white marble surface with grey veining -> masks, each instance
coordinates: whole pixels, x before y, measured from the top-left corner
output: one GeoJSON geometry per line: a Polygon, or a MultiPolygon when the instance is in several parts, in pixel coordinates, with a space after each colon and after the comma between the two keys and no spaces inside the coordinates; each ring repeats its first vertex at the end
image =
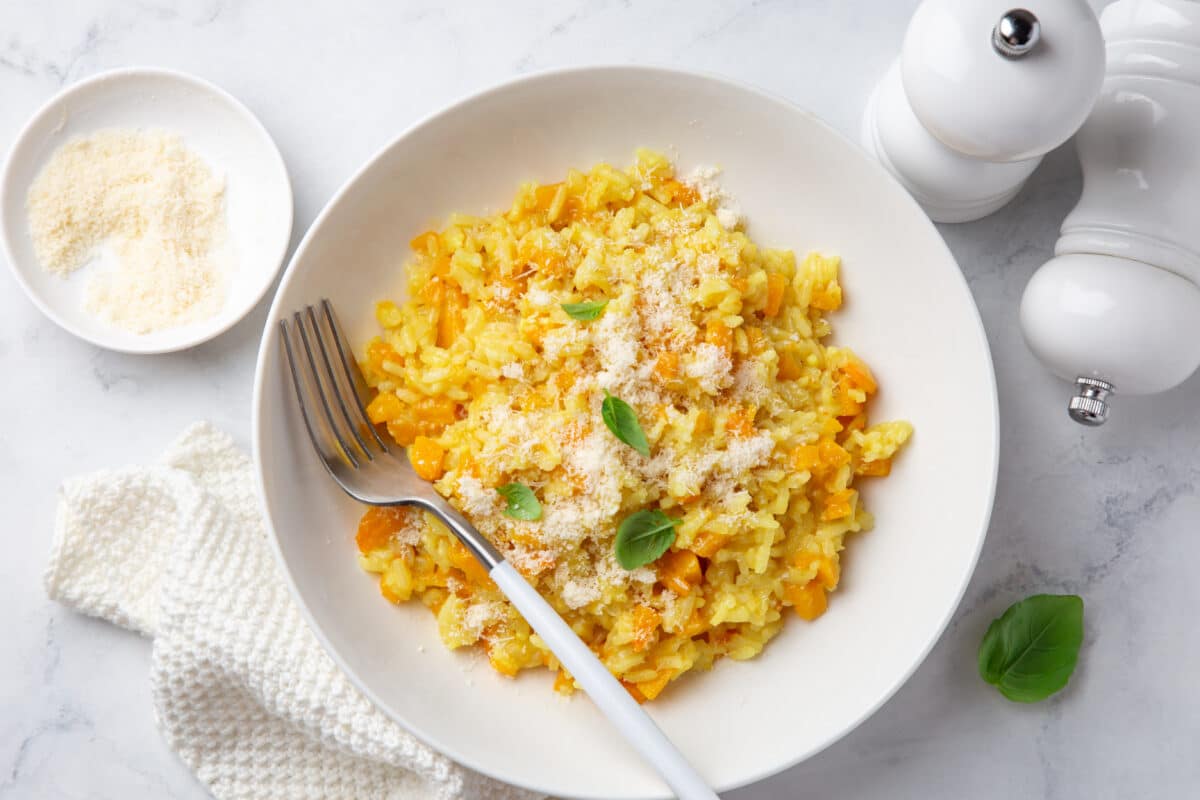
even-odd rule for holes
{"type": "MultiPolygon", "coordinates": [[[[1002,453],[995,515],[980,565],[953,623],[923,666],[887,705],[860,728],[809,762],[729,797],[740,799],[1184,798],[1200,796],[1199,582],[1194,575],[1200,552],[1200,377],[1161,397],[1118,399],[1110,424],[1086,431],[1064,417],[1065,387],[1042,371],[1021,342],[1016,315],[1020,293],[1031,272],[1050,255],[1059,223],[1081,190],[1074,154],[1067,148],[1051,154],[1015,203],[987,220],[942,230],[969,279],[991,339],[1000,390],[1002,453]],[[1087,633],[1080,668],[1066,691],[1047,703],[1012,705],[980,682],[975,672],[975,650],[987,623],[1013,601],[1035,591],[1078,591],[1087,603],[1087,633]]],[[[203,2],[92,0],[0,0],[0,145],[5,151],[34,109],[67,83],[118,65],[159,65],[193,72],[231,91],[255,111],[276,138],[290,169],[296,194],[296,239],[337,187],[373,152],[410,123],[456,97],[517,74],[577,63],[654,62],[720,72],[794,99],[853,136],[867,92],[895,52],[915,0],[693,0],[687,3],[576,0],[463,4],[374,0],[203,2]]],[[[252,370],[265,306],[223,337],[187,353],[156,357],[122,356],[77,341],[40,316],[7,272],[0,275],[0,373],[8,377],[0,397],[0,586],[0,798],[201,798],[206,794],[161,742],[155,730],[147,681],[148,642],[53,606],[41,589],[57,486],[64,475],[153,458],[186,423],[206,416],[247,442],[252,370]]]]}

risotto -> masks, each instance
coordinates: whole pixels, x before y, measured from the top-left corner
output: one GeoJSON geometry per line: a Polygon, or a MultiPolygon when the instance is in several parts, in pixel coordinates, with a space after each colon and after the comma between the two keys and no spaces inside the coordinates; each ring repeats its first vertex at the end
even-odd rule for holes
{"type": "MultiPolygon", "coordinates": [[[[888,476],[893,455],[912,433],[907,422],[868,423],[867,405],[878,387],[868,367],[848,349],[824,344],[831,330],[825,315],[842,304],[837,256],[760,248],[745,233],[710,180],[681,180],[665,156],[641,150],[627,171],[603,163],[551,185],[522,185],[510,209],[488,217],[452,216],[444,229],[413,238],[407,302],[377,304],[381,335],[369,344],[360,365],[375,394],[367,413],[407,450],[416,471],[454,504],[547,599],[638,700],[653,699],[686,671],[709,668],[718,658],[751,659],[779,632],[789,611],[807,622],[821,617],[838,582],[844,537],[873,523],[854,487],[859,478],[888,476]],[[618,530],[648,519],[657,521],[649,549],[618,555],[618,530]]],[[[555,688],[569,694],[574,681],[467,552],[433,516],[408,508],[372,508],[363,515],[356,534],[362,568],[378,575],[381,595],[393,604],[417,599],[432,610],[447,648],[482,647],[493,668],[508,676],[539,666],[557,671],[555,688]]]]}

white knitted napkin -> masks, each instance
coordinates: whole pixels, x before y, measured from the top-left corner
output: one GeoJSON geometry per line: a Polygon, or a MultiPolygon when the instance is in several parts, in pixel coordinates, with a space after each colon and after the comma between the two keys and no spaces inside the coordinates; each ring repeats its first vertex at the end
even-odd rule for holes
{"type": "Polygon", "coordinates": [[[295,607],[268,546],[249,461],[226,434],[203,422],[187,429],[157,465],[103,471],[66,481],[61,491],[52,551],[45,581],[51,599],[153,638],[151,678],[157,721],[168,743],[218,799],[296,798],[525,800],[535,796],[480,776],[439,755],[390,720],[358,692],[325,653],[295,607]]]}

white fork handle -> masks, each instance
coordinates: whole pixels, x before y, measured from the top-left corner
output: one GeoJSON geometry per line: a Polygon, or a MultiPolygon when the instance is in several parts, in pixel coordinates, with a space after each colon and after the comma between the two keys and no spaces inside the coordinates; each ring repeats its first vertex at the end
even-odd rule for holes
{"type": "Polygon", "coordinates": [[[660,775],[680,800],[717,800],[717,795],[707,784],[626,690],[556,612],[509,562],[501,560],[490,572],[491,577],[597,706],[627,740],[660,775]]]}

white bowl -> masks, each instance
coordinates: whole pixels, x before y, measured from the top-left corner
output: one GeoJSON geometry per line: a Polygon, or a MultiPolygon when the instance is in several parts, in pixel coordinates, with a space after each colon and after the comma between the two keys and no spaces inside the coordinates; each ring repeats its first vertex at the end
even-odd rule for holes
{"type": "Polygon", "coordinates": [[[288,250],[293,216],[293,200],[286,167],[271,137],[249,110],[228,93],[198,78],[162,69],[130,68],[102,73],[73,85],[49,101],[24,128],[10,152],[0,183],[0,235],[8,262],[32,301],[53,321],[77,336],[99,346],[128,353],[158,353],[183,349],[206,341],[230,328],[254,307],[270,287],[288,250]],[[166,130],[175,133],[216,172],[226,177],[227,224],[238,267],[231,276],[224,305],[216,315],[190,324],[145,334],[136,334],[100,320],[82,308],[83,289],[91,266],[76,271],[65,279],[44,270],[37,261],[29,231],[25,202],[30,185],[57,148],[70,139],[110,127],[166,130]]]}
{"type": "Polygon", "coordinates": [[[724,184],[741,203],[756,241],[801,252],[815,248],[843,255],[846,306],[832,316],[836,341],[850,344],[873,366],[882,389],[872,411],[875,419],[907,418],[917,432],[888,480],[865,485],[866,502],[879,518],[876,531],[850,540],[843,586],[832,596],[828,613],[811,625],[794,617],[758,660],[719,663],[713,671],[687,677],[646,708],[713,784],[723,790],[758,780],[814,754],[855,727],[892,695],[924,658],[949,620],[973,571],[990,516],[998,454],[996,393],[987,342],[967,285],[939,235],[912,199],[876,164],[815,117],[785,102],[720,79],[660,69],[617,67],[570,70],[529,77],[476,95],[420,123],[389,145],[342,188],[310,229],[283,278],[260,350],[254,397],[255,462],[277,552],[299,601],[325,647],[358,686],[399,723],[459,762],[497,778],[554,795],[612,800],[665,796],[664,786],[581,695],[569,700],[553,695],[549,673],[503,679],[470,655],[448,652],[437,638],[433,616],[420,604],[389,605],[357,564],[353,536],[361,508],[341,494],[312,454],[280,363],[276,320],[322,297],[331,298],[359,352],[376,330],[373,302],[402,296],[409,238],[455,211],[478,212],[507,208],[520,180],[558,181],[569,167],[587,167],[602,159],[625,166],[639,145],[674,153],[683,169],[701,163],[724,166],[724,184]]]}

